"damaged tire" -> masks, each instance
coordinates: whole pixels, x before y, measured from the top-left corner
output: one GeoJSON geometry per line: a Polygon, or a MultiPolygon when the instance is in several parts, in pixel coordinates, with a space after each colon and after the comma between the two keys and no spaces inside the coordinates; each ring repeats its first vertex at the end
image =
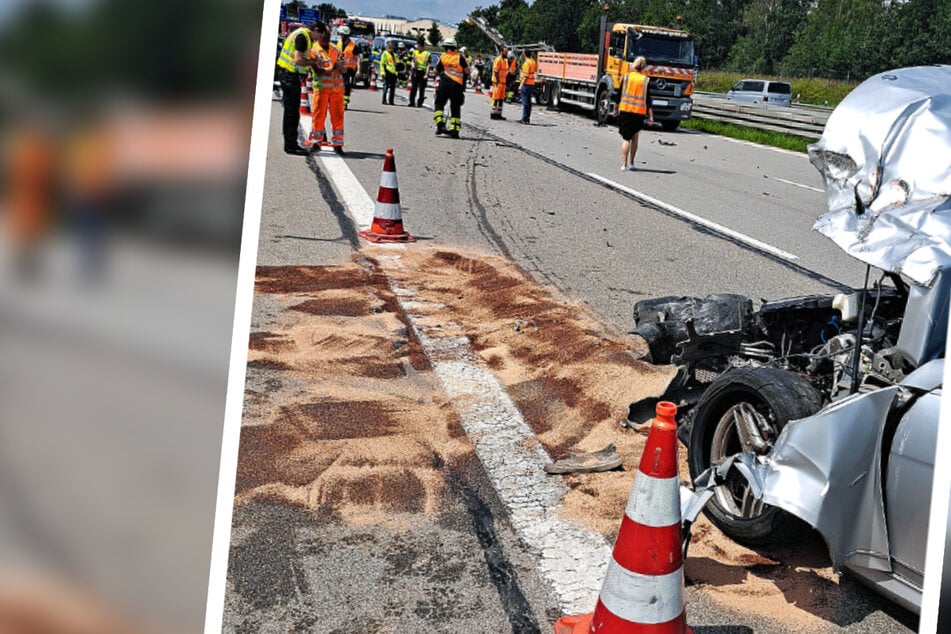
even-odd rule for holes
{"type": "MultiPolygon", "coordinates": [[[[692,480],[709,467],[736,453],[750,451],[763,455],[771,449],[779,433],[788,422],[815,414],[822,406],[822,396],[805,378],[785,370],[761,367],[732,370],[717,378],[704,393],[695,410],[688,448],[688,464],[692,480]]],[[[782,510],[755,500],[749,493],[746,481],[740,475],[719,487],[704,511],[707,517],[723,532],[740,544],[758,546],[791,541],[806,535],[810,529],[804,522],[782,510]]]]}

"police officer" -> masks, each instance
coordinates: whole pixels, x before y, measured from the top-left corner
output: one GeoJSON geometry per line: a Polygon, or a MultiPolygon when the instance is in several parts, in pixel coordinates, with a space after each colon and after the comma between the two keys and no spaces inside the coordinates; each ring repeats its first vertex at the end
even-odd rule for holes
{"type": "Polygon", "coordinates": [[[292,32],[287,36],[277,61],[279,79],[282,91],[284,152],[293,155],[308,155],[308,150],[298,145],[298,129],[300,121],[300,109],[301,85],[312,68],[316,67],[317,62],[307,56],[314,42],[319,36],[320,28],[326,29],[326,26],[318,22],[313,22],[292,32]]]}
{"type": "Polygon", "coordinates": [[[459,138],[461,127],[461,107],[464,101],[464,84],[468,69],[467,61],[456,50],[456,42],[454,38],[448,38],[442,43],[445,50],[436,66],[437,73],[441,73],[440,83],[436,93],[434,109],[434,120],[436,124],[436,135],[446,134],[454,138],[459,138]],[[450,104],[450,116],[447,130],[444,108],[448,100],[450,104]]]}
{"type": "Polygon", "coordinates": [[[398,75],[397,68],[397,57],[395,51],[395,43],[393,39],[386,41],[386,50],[380,55],[380,74],[384,81],[384,86],[382,96],[382,104],[388,104],[393,106],[398,75]]]}
{"type": "Polygon", "coordinates": [[[427,85],[427,76],[431,59],[431,52],[424,50],[424,40],[418,39],[416,48],[412,54],[412,84],[408,106],[413,107],[422,107],[425,97],[425,92],[427,85]]]}

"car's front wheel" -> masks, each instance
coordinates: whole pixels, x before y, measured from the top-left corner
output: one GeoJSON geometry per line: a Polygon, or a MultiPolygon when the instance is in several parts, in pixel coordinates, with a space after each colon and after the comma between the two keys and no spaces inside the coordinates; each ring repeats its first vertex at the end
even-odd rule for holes
{"type": "MultiPolygon", "coordinates": [[[[789,421],[810,416],[822,407],[822,395],[804,378],[787,370],[760,367],[731,370],[718,377],[705,391],[695,410],[688,448],[688,465],[693,479],[709,467],[737,453],[750,452],[763,455],[769,452],[782,429],[789,421]]],[[[719,487],[705,509],[706,516],[726,534],[738,542],[747,545],[762,545],[787,541],[805,535],[809,528],[800,520],[782,510],[762,503],[751,495],[748,483],[738,474],[719,487]]]]}

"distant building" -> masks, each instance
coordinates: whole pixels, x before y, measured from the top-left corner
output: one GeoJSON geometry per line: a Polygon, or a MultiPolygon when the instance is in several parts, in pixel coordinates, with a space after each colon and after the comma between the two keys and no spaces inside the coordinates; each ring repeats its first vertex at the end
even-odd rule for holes
{"type": "Polygon", "coordinates": [[[420,33],[426,38],[431,27],[435,21],[443,39],[456,36],[457,28],[443,24],[434,19],[422,18],[411,20],[392,16],[374,17],[358,15],[352,16],[360,19],[373,22],[378,33],[385,32],[396,34],[405,34],[416,38],[420,33]]]}

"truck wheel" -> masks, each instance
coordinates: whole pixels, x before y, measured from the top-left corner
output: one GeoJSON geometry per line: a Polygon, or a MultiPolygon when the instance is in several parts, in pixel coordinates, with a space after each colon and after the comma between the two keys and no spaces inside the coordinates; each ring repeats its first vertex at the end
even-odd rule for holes
{"type": "Polygon", "coordinates": [[[606,124],[608,120],[610,111],[610,98],[607,89],[603,86],[598,89],[596,94],[595,107],[595,115],[598,125],[602,126],[606,124]]]}
{"type": "MultiPolygon", "coordinates": [[[[768,453],[782,428],[790,421],[815,414],[822,406],[822,396],[806,379],[789,371],[775,368],[756,367],[731,370],[720,376],[707,388],[696,407],[688,447],[688,464],[692,480],[710,466],[736,453],[747,451],[762,455],[768,453]]],[[[736,475],[735,479],[719,487],[703,512],[720,530],[739,543],[752,546],[794,541],[808,534],[809,528],[804,522],[782,510],[752,499],[746,480],[736,475]]]]}
{"type": "Polygon", "coordinates": [[[676,130],[680,125],[680,121],[672,120],[663,120],[661,124],[662,129],[668,132],[672,132],[676,130]]]}
{"type": "Polygon", "coordinates": [[[552,109],[560,110],[561,106],[561,90],[560,83],[556,82],[552,84],[550,96],[550,105],[552,109]]]}
{"type": "Polygon", "coordinates": [[[535,93],[535,99],[537,104],[541,106],[548,106],[550,102],[550,83],[546,83],[542,85],[541,90],[537,90],[535,93]]]}

